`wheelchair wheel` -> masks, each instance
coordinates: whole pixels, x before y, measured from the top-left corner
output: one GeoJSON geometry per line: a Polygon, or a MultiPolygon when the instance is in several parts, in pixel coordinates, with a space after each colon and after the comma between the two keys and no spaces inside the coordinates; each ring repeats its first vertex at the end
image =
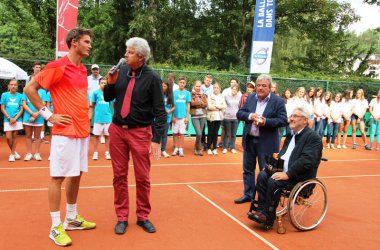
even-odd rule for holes
{"type": "Polygon", "coordinates": [[[313,179],[298,183],[292,190],[289,197],[288,202],[288,216],[290,221],[293,226],[299,230],[304,231],[311,230],[318,226],[321,223],[325,216],[327,211],[327,190],[323,183],[316,179],[313,179]]]}

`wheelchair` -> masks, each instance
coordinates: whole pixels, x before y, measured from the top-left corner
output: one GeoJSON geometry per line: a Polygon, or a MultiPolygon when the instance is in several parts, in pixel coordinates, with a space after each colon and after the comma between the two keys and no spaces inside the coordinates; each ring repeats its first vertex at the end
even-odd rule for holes
{"type": "MultiPolygon", "coordinates": [[[[275,220],[277,223],[277,233],[282,234],[286,234],[286,229],[283,223],[283,218],[287,215],[290,222],[293,227],[300,231],[308,231],[317,227],[323,220],[326,214],[328,206],[328,201],[327,190],[324,184],[317,178],[313,178],[311,179],[300,182],[293,186],[287,186],[276,190],[274,194],[274,200],[269,209],[269,213],[275,211],[275,220]],[[277,202],[278,200],[278,206],[274,207],[277,202]]],[[[257,201],[256,200],[251,203],[250,211],[248,213],[248,218],[252,219],[252,215],[251,211],[256,211],[257,207],[257,201]]],[[[263,223],[264,227],[267,231],[274,225],[272,224],[263,223]]],[[[327,158],[322,158],[321,161],[327,161],[327,158]]]]}

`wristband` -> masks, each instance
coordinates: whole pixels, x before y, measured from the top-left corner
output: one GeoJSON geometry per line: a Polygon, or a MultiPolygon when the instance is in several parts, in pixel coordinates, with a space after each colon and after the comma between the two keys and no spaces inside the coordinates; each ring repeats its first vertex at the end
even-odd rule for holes
{"type": "Polygon", "coordinates": [[[48,119],[54,114],[45,106],[41,108],[39,112],[42,117],[46,120],[50,120],[48,119]]]}

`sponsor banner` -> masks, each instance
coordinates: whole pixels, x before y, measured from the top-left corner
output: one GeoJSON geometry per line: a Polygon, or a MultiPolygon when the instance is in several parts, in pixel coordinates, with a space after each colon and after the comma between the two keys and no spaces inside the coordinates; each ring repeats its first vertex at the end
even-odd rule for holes
{"type": "Polygon", "coordinates": [[[273,42],[265,42],[257,41],[253,44],[251,54],[251,68],[250,73],[269,73],[270,69],[270,64],[272,53],[273,42]]]}
{"type": "Polygon", "coordinates": [[[67,55],[69,50],[66,44],[66,36],[69,30],[73,29],[77,26],[78,4],[78,0],[57,0],[57,23],[56,46],[56,58],[61,57],[67,55]]]}
{"type": "Polygon", "coordinates": [[[253,28],[252,42],[250,62],[250,73],[269,73],[271,60],[274,33],[275,29],[275,0],[256,0],[255,12],[253,28]]]}

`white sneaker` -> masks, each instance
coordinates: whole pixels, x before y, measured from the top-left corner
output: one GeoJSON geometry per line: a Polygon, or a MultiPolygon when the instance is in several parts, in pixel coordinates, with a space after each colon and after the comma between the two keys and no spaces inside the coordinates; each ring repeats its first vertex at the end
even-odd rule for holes
{"type": "Polygon", "coordinates": [[[94,152],[93,155],[92,159],[94,160],[98,160],[98,152],[94,152]]]}
{"type": "Polygon", "coordinates": [[[209,148],[207,152],[208,154],[209,155],[213,155],[211,148],[210,150],[209,148]]]}
{"type": "Polygon", "coordinates": [[[339,143],[337,146],[338,149],[341,149],[341,145],[339,143]]]}
{"type": "Polygon", "coordinates": [[[176,147],[173,151],[172,156],[174,156],[178,155],[179,151],[178,147],[177,149],[176,147]]]}
{"type": "Polygon", "coordinates": [[[111,157],[109,151],[105,151],[105,157],[107,160],[111,160],[111,157]]]}
{"type": "Polygon", "coordinates": [[[218,155],[218,153],[216,149],[215,149],[211,152],[215,155],[218,155]]]}
{"type": "Polygon", "coordinates": [[[9,157],[9,162],[15,162],[15,158],[14,154],[11,154],[9,157]]]}
{"type": "Polygon", "coordinates": [[[331,149],[335,149],[335,148],[334,144],[331,144],[331,149]]]}
{"type": "Polygon", "coordinates": [[[101,144],[105,144],[105,137],[103,136],[100,137],[100,142],[101,144]]]}
{"type": "Polygon", "coordinates": [[[27,153],[24,158],[24,161],[29,161],[33,159],[33,155],[31,153],[27,153]]]}
{"type": "Polygon", "coordinates": [[[179,148],[179,155],[180,157],[184,157],[184,153],[183,148],[179,148]]]}
{"type": "Polygon", "coordinates": [[[342,146],[343,149],[347,149],[347,146],[345,145],[342,146]]]}
{"type": "Polygon", "coordinates": [[[20,160],[21,158],[21,157],[15,150],[14,154],[15,160],[20,160]]]}
{"type": "Polygon", "coordinates": [[[161,153],[163,157],[168,158],[171,156],[165,151],[162,151],[161,153]]]}
{"type": "Polygon", "coordinates": [[[227,153],[227,149],[223,149],[222,153],[225,154],[227,153]]]}
{"type": "Polygon", "coordinates": [[[40,154],[39,153],[35,153],[37,154],[34,154],[34,159],[38,161],[42,161],[42,158],[40,154]]]}
{"type": "Polygon", "coordinates": [[[238,152],[234,149],[231,149],[231,153],[236,154],[238,152]]]}
{"type": "Polygon", "coordinates": [[[326,148],[329,149],[330,149],[330,144],[328,143],[326,148]]]}

